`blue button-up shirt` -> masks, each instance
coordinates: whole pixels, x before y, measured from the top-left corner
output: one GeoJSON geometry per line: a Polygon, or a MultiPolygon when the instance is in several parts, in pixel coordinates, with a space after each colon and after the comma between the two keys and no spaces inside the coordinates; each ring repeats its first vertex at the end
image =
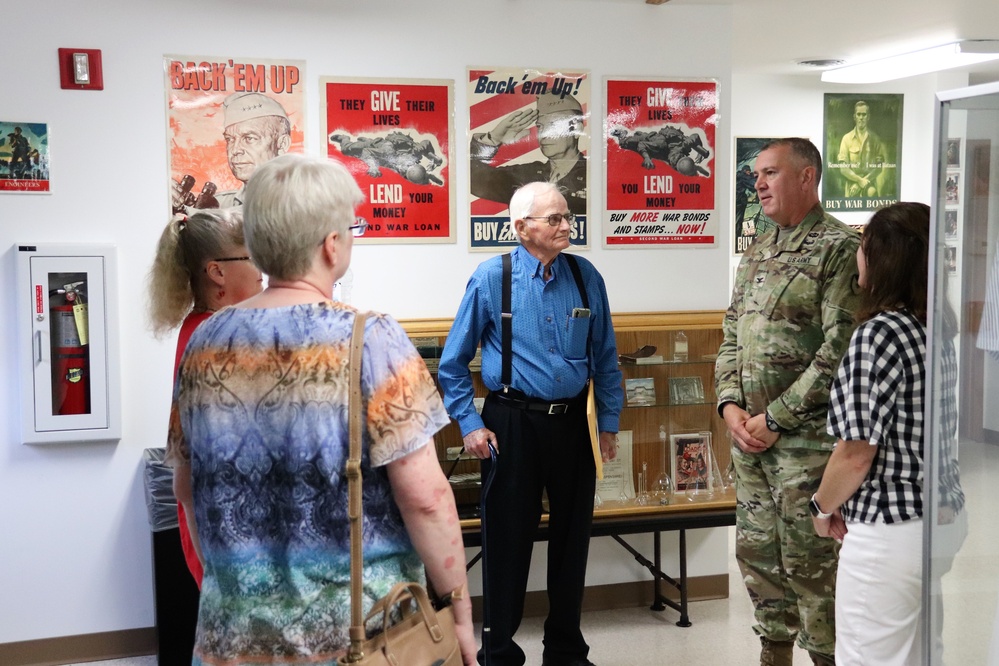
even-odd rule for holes
{"type": "MultiPolygon", "coordinates": [[[[587,377],[593,377],[598,411],[598,430],[617,433],[623,398],[620,370],[604,280],[590,262],[576,256],[591,309],[591,317],[572,317],[572,310],[584,306],[567,260],[561,253],[552,264],[550,278],[545,282],[543,264],[521,246],[512,251],[512,366],[510,387],[537,399],[553,401],[576,396],[585,388],[587,377]]],[[[501,390],[502,350],[501,322],[502,300],[502,256],[497,256],[482,263],[472,275],[445,345],[438,372],[447,411],[458,423],[463,436],[485,425],[473,405],[474,387],[468,365],[481,341],[482,353],[482,381],[491,392],[501,390]]]]}

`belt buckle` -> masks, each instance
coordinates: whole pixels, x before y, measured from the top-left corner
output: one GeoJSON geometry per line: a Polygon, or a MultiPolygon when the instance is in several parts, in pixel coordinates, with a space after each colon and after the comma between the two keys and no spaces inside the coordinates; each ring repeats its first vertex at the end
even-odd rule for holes
{"type": "Polygon", "coordinates": [[[568,407],[568,403],[553,403],[549,405],[548,415],[555,415],[566,414],[568,407]]]}

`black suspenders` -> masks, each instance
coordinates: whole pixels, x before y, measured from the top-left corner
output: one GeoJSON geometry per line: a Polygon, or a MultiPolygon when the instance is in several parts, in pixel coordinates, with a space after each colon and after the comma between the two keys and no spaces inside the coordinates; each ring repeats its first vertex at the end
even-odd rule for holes
{"type": "MultiPolygon", "coordinates": [[[[511,368],[512,358],[512,306],[511,302],[512,282],[512,269],[511,254],[507,253],[502,256],[502,304],[501,321],[502,355],[501,383],[505,393],[511,384],[512,372],[511,368]]],[[[570,254],[565,254],[566,258],[574,279],[584,307],[589,309],[589,302],[578,263],[576,257],[570,254]]],[[[589,333],[586,347],[589,349],[589,333]]]]}

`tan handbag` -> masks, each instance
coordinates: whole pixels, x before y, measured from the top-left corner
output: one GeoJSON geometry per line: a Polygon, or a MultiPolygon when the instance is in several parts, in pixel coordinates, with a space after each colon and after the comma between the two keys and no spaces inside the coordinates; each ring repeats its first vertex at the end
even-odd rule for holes
{"type": "Polygon", "coordinates": [[[361,358],[366,313],[357,313],[351,339],[349,368],[350,376],[348,411],[349,425],[349,456],[346,469],[348,480],[348,513],[351,525],[351,609],[350,646],[346,655],[338,659],[338,664],[361,666],[463,666],[456,634],[452,607],[435,610],[423,586],[412,582],[397,583],[387,595],[375,603],[366,618],[362,622],[362,534],[361,422],[362,400],[360,381],[361,358]],[[365,628],[369,621],[379,616],[381,623],[377,631],[368,639],[365,628]],[[397,606],[402,618],[390,626],[390,617],[397,606]]]}

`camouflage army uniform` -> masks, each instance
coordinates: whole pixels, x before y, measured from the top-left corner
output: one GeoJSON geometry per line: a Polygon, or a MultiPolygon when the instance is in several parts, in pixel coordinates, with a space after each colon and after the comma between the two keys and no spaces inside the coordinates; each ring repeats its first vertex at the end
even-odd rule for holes
{"type": "Polygon", "coordinates": [[[859,302],[856,256],[860,236],[816,205],[796,227],[782,231],[778,240],[774,228],[766,231],[747,249],[738,271],[733,296],[723,324],[724,336],[716,366],[716,390],[719,406],[732,401],[754,416],[767,410],[784,431],[769,451],[750,455],[733,446],[737,483],[737,559],[756,611],[756,633],[776,643],[796,640],[806,650],[827,655],[834,653],[834,599],[837,547],[834,541],[815,536],[807,504],[817,488],[835,440],[824,433],[830,384],[854,327],[853,316],[859,302]]]}

